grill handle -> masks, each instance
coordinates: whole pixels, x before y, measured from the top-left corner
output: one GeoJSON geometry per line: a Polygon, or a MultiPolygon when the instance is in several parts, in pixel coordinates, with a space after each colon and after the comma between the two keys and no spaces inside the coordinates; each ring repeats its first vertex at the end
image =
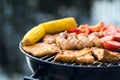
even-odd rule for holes
{"type": "Polygon", "coordinates": [[[42,77],[43,77],[44,74],[45,76],[45,72],[44,68],[42,68],[40,67],[39,69],[30,76],[26,76],[25,75],[24,80],[43,80],[39,78],[42,77]]]}

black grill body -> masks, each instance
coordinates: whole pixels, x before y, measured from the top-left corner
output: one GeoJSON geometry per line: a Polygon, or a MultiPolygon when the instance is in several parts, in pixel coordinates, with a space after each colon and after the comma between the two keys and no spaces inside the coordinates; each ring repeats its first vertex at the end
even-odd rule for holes
{"type": "Polygon", "coordinates": [[[28,58],[30,62],[31,63],[28,63],[33,71],[35,71],[32,73],[37,75],[33,76],[35,79],[46,80],[120,80],[120,68],[118,67],[81,67],[83,66],[79,67],[75,67],[65,66],[64,64],[64,66],[53,64],[51,64],[47,63],[47,65],[45,61],[45,63],[41,62],[40,63],[30,58],[28,58]]]}
{"type": "Polygon", "coordinates": [[[22,50],[21,45],[20,43],[20,50],[21,50],[23,54],[25,54],[29,67],[33,73],[30,77],[25,77],[24,80],[120,80],[120,62],[110,63],[104,63],[96,62],[95,60],[94,64],[90,65],[84,64],[80,64],[72,63],[71,64],[65,63],[58,63],[53,61],[55,60],[53,60],[55,56],[56,55],[49,55],[39,58],[35,57],[31,55],[30,55],[24,51],[22,50]]]}

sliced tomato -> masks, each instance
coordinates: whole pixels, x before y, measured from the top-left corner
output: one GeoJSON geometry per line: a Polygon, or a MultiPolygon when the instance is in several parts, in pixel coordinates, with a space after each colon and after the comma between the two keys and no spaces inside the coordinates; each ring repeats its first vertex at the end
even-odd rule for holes
{"type": "Polygon", "coordinates": [[[106,29],[103,33],[104,36],[111,35],[115,35],[117,33],[116,26],[112,25],[113,24],[109,24],[105,26],[106,29]]]}
{"type": "Polygon", "coordinates": [[[104,41],[103,44],[104,48],[109,50],[114,51],[118,50],[120,47],[120,42],[114,41],[104,41]]]}
{"type": "Polygon", "coordinates": [[[117,32],[120,33],[120,28],[117,28],[117,32]]]}
{"type": "Polygon", "coordinates": [[[79,31],[81,30],[77,28],[75,28],[68,30],[69,33],[73,33],[74,32],[78,34],[82,32],[83,31],[79,31]]]}
{"type": "Polygon", "coordinates": [[[118,32],[115,30],[111,30],[113,29],[109,30],[111,29],[107,30],[106,29],[103,33],[104,36],[112,35],[112,36],[116,34],[118,32]]]}
{"type": "Polygon", "coordinates": [[[113,41],[114,39],[114,37],[112,36],[105,36],[101,38],[100,37],[101,42],[108,41],[113,41]]]}
{"type": "Polygon", "coordinates": [[[112,25],[113,24],[109,24],[105,26],[107,30],[116,30],[116,26],[112,25]]]}
{"type": "Polygon", "coordinates": [[[114,36],[114,40],[120,42],[120,33],[116,33],[114,36]]]}

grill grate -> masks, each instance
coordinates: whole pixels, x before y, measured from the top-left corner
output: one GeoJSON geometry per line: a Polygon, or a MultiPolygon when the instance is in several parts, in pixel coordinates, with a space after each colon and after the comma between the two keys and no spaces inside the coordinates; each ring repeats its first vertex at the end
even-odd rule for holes
{"type": "Polygon", "coordinates": [[[55,55],[47,55],[45,56],[40,58],[40,60],[43,60],[48,62],[60,64],[65,65],[75,66],[82,67],[80,66],[93,67],[107,67],[116,66],[120,66],[120,61],[115,62],[111,63],[104,63],[96,61],[95,60],[93,64],[87,64],[79,63],[81,64],[75,63],[68,63],[56,62],[54,61],[55,55]]]}
{"type": "MultiPolygon", "coordinates": [[[[45,56],[44,56],[40,58],[39,59],[47,62],[60,64],[65,65],[75,66],[82,67],[82,66],[89,67],[109,67],[116,66],[120,66],[120,61],[115,62],[111,63],[104,63],[96,61],[95,60],[93,64],[88,64],[90,65],[81,63],[80,64],[74,63],[66,63],[54,62],[55,55],[47,55],[45,56]]],[[[28,55],[28,53],[24,52],[24,51],[21,47],[21,42],[20,45],[20,50],[24,53],[28,55]]],[[[120,51],[119,50],[119,52],[120,52],[120,51]]]]}

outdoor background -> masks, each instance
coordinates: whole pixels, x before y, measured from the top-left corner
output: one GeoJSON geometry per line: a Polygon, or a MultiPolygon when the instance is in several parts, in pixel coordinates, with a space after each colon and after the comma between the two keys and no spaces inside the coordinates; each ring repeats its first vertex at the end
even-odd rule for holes
{"type": "Polygon", "coordinates": [[[31,73],[30,69],[29,69],[24,55],[23,55],[19,49],[19,43],[23,37],[26,32],[33,27],[39,24],[40,23],[50,20],[62,18],[71,16],[75,18],[78,24],[78,25],[86,23],[90,25],[93,25],[100,21],[102,21],[106,24],[110,23],[115,25],[119,27],[120,25],[120,0],[0,0],[0,80],[22,80],[22,78],[26,75],[28,75],[28,77],[31,73]]]}

